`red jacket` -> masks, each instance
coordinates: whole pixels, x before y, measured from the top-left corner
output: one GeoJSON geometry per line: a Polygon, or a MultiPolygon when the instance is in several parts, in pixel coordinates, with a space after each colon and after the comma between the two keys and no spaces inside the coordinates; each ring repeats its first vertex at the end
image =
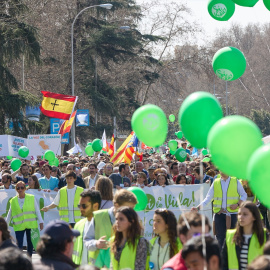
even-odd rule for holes
{"type": "Polygon", "coordinates": [[[181,251],[178,253],[163,265],[162,270],[168,269],[173,270],[187,270],[184,260],[181,255],[182,251],[181,251]]]}

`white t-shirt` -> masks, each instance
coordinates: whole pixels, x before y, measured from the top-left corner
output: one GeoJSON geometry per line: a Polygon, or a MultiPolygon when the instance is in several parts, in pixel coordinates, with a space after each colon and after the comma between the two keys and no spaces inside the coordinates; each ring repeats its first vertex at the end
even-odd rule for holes
{"type": "MultiPolygon", "coordinates": [[[[88,264],[88,251],[86,247],[84,246],[86,245],[83,245],[82,256],[81,265],[88,264]]],[[[87,220],[85,224],[83,235],[83,240],[84,238],[84,237],[87,231],[91,221],[89,221],[87,220]]]]}
{"type": "MultiPolygon", "coordinates": [[[[69,223],[75,223],[74,216],[74,202],[75,194],[77,186],[73,186],[75,187],[71,189],[67,188],[67,192],[68,206],[69,212],[68,210],[69,223]]],[[[59,190],[54,200],[53,204],[54,204],[58,206],[60,201],[60,190],[59,190]]]]}

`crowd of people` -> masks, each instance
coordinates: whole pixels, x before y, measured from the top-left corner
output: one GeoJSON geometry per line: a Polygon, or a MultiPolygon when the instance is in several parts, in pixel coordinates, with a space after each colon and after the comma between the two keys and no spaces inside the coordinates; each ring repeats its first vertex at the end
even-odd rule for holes
{"type": "Polygon", "coordinates": [[[49,165],[46,161],[39,159],[33,163],[25,159],[18,171],[12,171],[8,160],[1,160],[0,190],[15,189],[18,194],[10,200],[8,213],[5,219],[0,216],[0,269],[92,269],[129,269],[140,270],[147,269],[164,270],[207,269],[212,270],[225,269],[270,269],[268,233],[269,225],[267,215],[268,211],[251,192],[247,182],[227,175],[220,171],[210,162],[202,162],[199,157],[191,156],[192,148],[184,142],[182,145],[188,154],[186,162],[179,162],[168,152],[163,154],[157,153],[150,154],[144,153],[142,161],[135,160],[130,164],[121,163],[115,165],[109,161],[109,156],[104,154],[92,157],[81,156],[59,157],[60,163],[58,167],[49,165]],[[193,185],[207,183],[210,187],[204,200],[196,207],[192,207],[189,212],[182,213],[178,220],[172,211],[164,208],[153,211],[153,235],[149,242],[144,236],[144,229],[134,208],[138,202],[136,196],[124,187],[136,186],[141,188],[158,186],[165,187],[169,185],[193,185]],[[31,188],[43,192],[57,192],[53,202],[40,209],[34,195],[27,193],[31,188]],[[51,211],[58,208],[60,219],[44,224],[41,213],[51,211]],[[200,211],[212,202],[213,224],[200,211]],[[38,229],[42,232],[37,246],[33,246],[31,232],[38,229]],[[27,242],[27,256],[21,252],[25,233],[27,242]],[[30,258],[35,251],[41,258],[33,265],[30,258]],[[12,239],[7,224],[12,224],[16,239],[12,239]]]}

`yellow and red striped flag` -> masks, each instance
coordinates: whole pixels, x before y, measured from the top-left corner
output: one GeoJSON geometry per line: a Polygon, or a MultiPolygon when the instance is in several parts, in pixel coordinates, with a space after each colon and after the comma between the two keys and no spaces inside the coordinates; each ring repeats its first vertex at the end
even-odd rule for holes
{"type": "Polygon", "coordinates": [[[43,95],[43,99],[40,108],[43,114],[49,117],[62,119],[67,120],[69,120],[77,101],[77,96],[72,96],[54,93],[46,91],[40,91],[43,95]]]}
{"type": "Polygon", "coordinates": [[[75,118],[76,114],[77,111],[76,111],[74,112],[73,112],[69,120],[64,121],[61,126],[59,130],[58,134],[61,134],[62,136],[66,133],[69,133],[70,131],[75,118]]]}
{"type": "Polygon", "coordinates": [[[113,157],[115,149],[114,148],[114,135],[113,133],[109,147],[109,151],[108,152],[111,158],[113,157]]]}
{"type": "Polygon", "coordinates": [[[124,142],[118,149],[111,159],[110,161],[114,163],[112,164],[116,164],[122,162],[123,162],[124,157],[126,148],[129,143],[131,139],[134,134],[133,130],[129,136],[128,136],[124,142]]]}

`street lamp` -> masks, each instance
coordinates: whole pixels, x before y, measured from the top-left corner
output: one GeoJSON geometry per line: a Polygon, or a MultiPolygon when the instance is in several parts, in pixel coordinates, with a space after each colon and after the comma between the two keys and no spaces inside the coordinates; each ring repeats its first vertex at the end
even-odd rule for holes
{"type": "MultiPolygon", "coordinates": [[[[108,4],[103,4],[90,6],[83,9],[76,15],[73,21],[71,28],[71,58],[72,56],[71,63],[72,81],[72,96],[76,95],[74,93],[74,42],[73,38],[74,34],[74,26],[77,19],[79,15],[83,13],[86,9],[87,10],[91,8],[98,7],[104,8],[110,10],[113,6],[112,4],[106,3],[108,4]]],[[[75,127],[73,124],[72,128],[71,137],[72,137],[71,142],[71,144],[72,146],[75,140],[75,127]]]]}

